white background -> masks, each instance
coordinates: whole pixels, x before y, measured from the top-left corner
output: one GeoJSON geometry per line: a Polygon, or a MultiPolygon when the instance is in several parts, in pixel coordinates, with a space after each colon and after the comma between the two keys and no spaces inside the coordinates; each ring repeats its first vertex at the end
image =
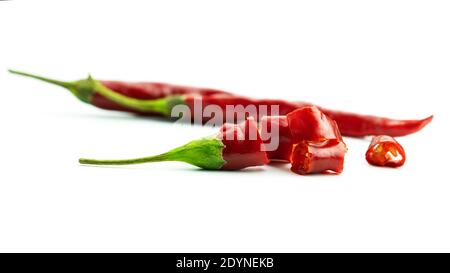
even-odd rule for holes
{"type": "Polygon", "coordinates": [[[450,5],[448,1],[112,1],[16,1],[0,2],[0,94],[1,98],[0,169],[0,251],[62,251],[189,252],[230,251],[247,252],[450,251],[449,113],[450,63],[450,5]],[[435,120],[419,133],[399,139],[409,156],[406,165],[398,170],[370,167],[363,157],[370,140],[346,139],[349,148],[344,173],[338,176],[300,176],[290,172],[287,166],[270,166],[238,172],[208,172],[180,163],[163,163],[129,167],[84,167],[77,164],[78,157],[118,158],[151,155],[216,131],[212,128],[190,127],[100,110],[77,101],[65,89],[8,74],[8,67],[66,80],[80,79],[90,73],[98,79],[147,80],[219,88],[251,96],[310,101],[329,108],[400,118],[423,118],[434,113],[435,120]]]}

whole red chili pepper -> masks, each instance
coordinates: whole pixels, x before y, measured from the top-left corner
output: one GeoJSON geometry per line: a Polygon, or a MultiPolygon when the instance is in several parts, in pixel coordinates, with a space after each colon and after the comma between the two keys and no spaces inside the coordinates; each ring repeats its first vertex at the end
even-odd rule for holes
{"type": "Polygon", "coordinates": [[[259,134],[256,122],[251,118],[237,125],[233,124],[224,124],[216,136],[204,138],[192,141],[182,146],[165,153],[159,155],[140,158],[119,160],[105,160],[87,159],[83,158],[78,161],[82,164],[95,165],[123,165],[167,161],[178,161],[187,163],[204,169],[213,170],[237,170],[254,166],[260,166],[268,163],[268,159],[266,154],[262,149],[263,143],[259,134]]]}
{"type": "MultiPolygon", "coordinates": [[[[420,120],[396,120],[392,119],[332,110],[319,107],[320,110],[332,119],[336,121],[342,134],[346,136],[361,137],[372,135],[387,134],[394,136],[404,136],[418,131],[431,122],[433,116],[420,120]]],[[[240,121],[236,116],[240,114],[240,119],[247,117],[249,114],[242,111],[229,113],[226,106],[244,106],[240,109],[254,106],[255,111],[252,116],[258,120],[265,115],[273,115],[271,106],[278,106],[278,111],[275,115],[286,115],[291,112],[302,107],[313,105],[305,102],[289,102],[281,100],[265,99],[253,99],[240,96],[224,94],[214,94],[201,98],[201,112],[210,105],[219,107],[225,114],[223,119],[228,122],[233,121],[225,119],[227,114],[235,115],[234,121],[240,121]],[[260,107],[267,107],[267,113],[259,113],[260,107]]],[[[195,110],[195,101],[199,97],[192,95],[186,95],[178,97],[170,97],[163,99],[165,104],[169,106],[169,110],[173,105],[182,104],[186,104],[193,113],[195,110]]],[[[209,117],[204,116],[202,121],[205,122],[209,121],[209,117]]],[[[165,113],[171,113],[168,109],[165,113]]]]}
{"type": "Polygon", "coordinates": [[[366,153],[366,159],[369,164],[377,166],[396,167],[400,167],[405,163],[406,157],[405,152],[403,148],[394,138],[390,136],[383,135],[381,136],[374,136],[366,153]]]}
{"type": "MultiPolygon", "coordinates": [[[[72,82],[63,82],[21,72],[9,70],[13,73],[38,79],[67,88],[77,97],[83,101],[104,109],[118,110],[141,114],[160,115],[171,118],[171,113],[174,106],[185,105],[193,112],[197,112],[194,108],[196,98],[200,95],[202,99],[201,109],[197,109],[202,112],[209,106],[218,106],[225,114],[222,118],[223,122],[227,121],[227,115],[241,115],[235,118],[234,122],[238,122],[250,116],[244,109],[235,108],[233,112],[227,111],[227,106],[255,107],[256,113],[251,114],[256,120],[265,115],[273,115],[271,106],[278,106],[279,110],[275,115],[285,115],[301,107],[311,105],[310,103],[300,102],[290,102],[279,100],[262,99],[258,100],[235,95],[222,91],[206,89],[185,89],[169,88],[170,92],[160,92],[146,91],[136,84],[131,90],[127,84],[122,84],[96,81],[90,77],[88,79],[72,82]],[[267,107],[267,113],[259,113],[260,107],[267,107]],[[116,91],[107,87],[116,88],[116,91]]],[[[398,120],[331,110],[320,108],[324,113],[337,122],[342,134],[347,136],[360,137],[371,135],[379,135],[404,136],[418,131],[431,122],[433,116],[420,120],[398,120]]],[[[199,122],[206,123],[210,118],[204,115],[199,122]]]]}

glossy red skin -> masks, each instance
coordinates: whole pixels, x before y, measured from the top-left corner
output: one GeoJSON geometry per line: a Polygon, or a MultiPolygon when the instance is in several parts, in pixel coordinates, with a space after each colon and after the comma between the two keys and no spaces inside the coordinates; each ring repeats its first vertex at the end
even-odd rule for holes
{"type": "Polygon", "coordinates": [[[330,110],[322,108],[321,109],[324,113],[337,122],[341,133],[345,136],[360,137],[375,135],[388,135],[396,137],[399,136],[405,136],[416,132],[422,129],[432,121],[433,115],[421,120],[399,120],[373,116],[356,114],[352,113],[330,110]]]}
{"type": "Polygon", "coordinates": [[[222,152],[223,159],[227,162],[220,168],[223,170],[236,170],[248,167],[265,165],[269,162],[267,155],[262,149],[263,145],[263,142],[259,133],[256,122],[252,119],[249,119],[239,124],[231,124],[227,123],[223,125],[217,137],[222,140],[222,141],[225,146],[222,152]]]}
{"type": "Polygon", "coordinates": [[[346,145],[342,141],[335,139],[316,142],[310,141],[302,141],[299,143],[294,145],[291,158],[292,165],[291,170],[296,173],[303,175],[317,173],[333,173],[338,174],[343,171],[344,163],[344,158],[347,151],[346,145]]]}
{"type": "Polygon", "coordinates": [[[261,118],[260,125],[261,136],[265,144],[268,144],[272,141],[278,141],[278,148],[273,151],[266,151],[268,158],[272,161],[276,161],[289,162],[290,160],[292,149],[293,144],[291,132],[288,125],[287,116],[266,116],[261,118]],[[270,134],[275,126],[279,127],[278,128],[278,135],[272,135],[270,134]]]}
{"type": "MultiPolygon", "coordinates": [[[[241,122],[247,118],[252,117],[256,120],[260,120],[263,116],[280,115],[285,115],[293,110],[306,105],[310,105],[311,104],[291,103],[280,100],[271,100],[267,99],[261,100],[255,100],[247,97],[224,94],[216,94],[208,96],[201,97],[194,95],[189,95],[185,96],[185,103],[194,113],[195,100],[201,99],[202,112],[207,106],[218,106],[224,114],[222,117],[222,122],[235,123],[241,122]],[[236,106],[250,107],[254,106],[253,109],[256,110],[252,113],[239,112],[233,113],[235,115],[227,115],[228,111],[227,106],[237,107],[236,106]],[[274,106],[274,105],[279,107],[278,112],[273,112],[270,106],[274,106]],[[267,111],[263,112],[260,107],[267,107],[267,111]],[[242,114],[244,115],[237,115],[242,114]]],[[[209,121],[210,117],[205,116],[202,121],[205,123],[209,121]]]]}
{"type": "MultiPolygon", "coordinates": [[[[254,99],[236,95],[223,91],[205,88],[193,88],[161,83],[134,83],[111,81],[101,81],[105,86],[119,93],[133,98],[150,100],[172,95],[187,95],[185,103],[189,106],[192,106],[192,97],[188,94],[197,94],[204,95],[204,99],[203,107],[213,104],[219,105],[223,109],[228,105],[244,105],[242,106],[254,105],[258,107],[262,105],[279,105],[279,112],[275,115],[285,115],[299,108],[312,104],[305,102],[291,102],[282,100],[262,99],[254,99]]],[[[361,137],[372,135],[380,135],[403,136],[417,132],[431,122],[432,116],[422,120],[398,120],[331,110],[323,108],[320,108],[323,112],[338,123],[341,133],[346,136],[361,137]]],[[[95,93],[92,97],[91,104],[102,109],[122,111],[146,115],[162,115],[158,113],[141,112],[121,106],[95,93]]],[[[259,114],[255,116],[256,120],[265,115],[271,115],[271,113],[259,114]]],[[[202,123],[208,122],[209,118],[203,118],[202,123]]]]}
{"type": "Polygon", "coordinates": [[[369,164],[377,166],[388,167],[399,167],[404,165],[406,158],[406,154],[402,146],[391,136],[382,135],[373,137],[370,145],[366,153],[366,159],[369,164]]]}
{"type": "Polygon", "coordinates": [[[196,94],[203,95],[207,96],[215,94],[231,94],[224,91],[214,89],[206,88],[201,88],[177,85],[169,84],[165,83],[147,82],[131,82],[109,81],[100,81],[104,86],[121,94],[131,97],[139,99],[148,100],[161,98],[173,95],[196,94]]]}
{"type": "MultiPolygon", "coordinates": [[[[163,98],[169,96],[178,95],[195,94],[205,96],[216,94],[230,94],[230,93],[216,89],[192,87],[163,83],[141,82],[131,82],[109,81],[100,81],[104,86],[118,93],[132,98],[146,100],[151,100],[163,98]]],[[[123,111],[146,115],[161,115],[158,113],[145,113],[127,108],[109,100],[95,92],[91,99],[91,104],[102,109],[123,111]]]]}
{"type": "Polygon", "coordinates": [[[341,173],[343,169],[344,157],[347,150],[346,146],[342,139],[337,123],[326,115],[315,106],[308,106],[295,110],[287,115],[287,119],[293,142],[294,143],[291,156],[291,170],[299,174],[324,173],[341,173]]]}
{"type": "Polygon", "coordinates": [[[287,115],[287,119],[292,137],[292,141],[295,143],[305,140],[310,141],[322,141],[328,139],[334,139],[343,140],[339,130],[338,126],[335,121],[330,118],[322,112],[317,107],[313,106],[307,106],[296,110],[292,112],[287,115]]]}

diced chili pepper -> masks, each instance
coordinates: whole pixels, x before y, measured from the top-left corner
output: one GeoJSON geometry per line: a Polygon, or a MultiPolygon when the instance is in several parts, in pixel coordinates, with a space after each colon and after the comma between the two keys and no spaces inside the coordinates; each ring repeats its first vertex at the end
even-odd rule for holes
{"type": "Polygon", "coordinates": [[[311,106],[306,106],[292,112],[286,116],[268,116],[262,118],[260,124],[262,138],[267,146],[277,140],[279,144],[277,149],[272,151],[268,150],[267,154],[270,160],[275,161],[280,161],[289,162],[291,157],[292,149],[294,144],[304,140],[311,141],[322,141],[328,139],[335,139],[342,140],[337,124],[323,113],[316,107],[311,106]],[[272,134],[273,129],[278,129],[278,134],[272,134]]]}
{"type": "Polygon", "coordinates": [[[314,173],[326,173],[333,172],[337,174],[341,173],[343,169],[344,157],[347,149],[339,130],[337,123],[322,112],[316,106],[308,106],[295,110],[287,115],[287,120],[292,137],[293,147],[290,160],[292,165],[291,170],[302,175],[314,173]]]}
{"type": "Polygon", "coordinates": [[[287,118],[292,137],[293,143],[297,143],[304,140],[311,141],[322,141],[328,139],[335,139],[342,140],[342,137],[339,131],[337,123],[322,112],[318,108],[314,106],[304,107],[296,110],[288,114],[287,118]]]}
{"type": "Polygon", "coordinates": [[[406,156],[404,149],[392,136],[381,135],[381,136],[374,136],[366,153],[366,159],[369,164],[377,166],[394,167],[399,167],[405,164],[406,156]]]}
{"type": "Polygon", "coordinates": [[[286,116],[263,116],[260,121],[261,135],[266,145],[266,151],[268,158],[272,161],[278,161],[289,162],[291,155],[293,143],[291,133],[286,116]],[[278,145],[275,149],[271,146],[278,144],[278,145]]]}
{"type": "Polygon", "coordinates": [[[254,166],[260,166],[268,163],[267,154],[261,150],[263,143],[259,134],[255,120],[249,119],[238,125],[230,124],[224,124],[217,135],[192,141],[182,146],[159,155],[132,159],[116,160],[100,160],[83,158],[78,161],[82,164],[91,165],[124,165],[168,161],[175,161],[184,162],[204,169],[213,170],[237,170],[254,166]]]}
{"type": "Polygon", "coordinates": [[[336,139],[343,142],[339,129],[335,121],[331,119],[323,113],[316,107],[311,106],[306,106],[292,112],[286,116],[268,116],[262,118],[260,124],[262,137],[266,145],[270,145],[274,140],[279,142],[278,148],[272,151],[270,150],[266,150],[268,156],[271,161],[277,161],[290,162],[293,145],[302,141],[322,141],[330,139],[336,139]],[[272,134],[272,132],[275,126],[278,128],[278,134],[272,134]]]}
{"type": "Polygon", "coordinates": [[[346,146],[343,142],[336,139],[328,139],[330,140],[318,141],[302,141],[294,145],[291,159],[292,165],[291,170],[294,172],[302,175],[316,173],[333,173],[340,174],[343,170],[345,154],[347,150],[346,146]]]}
{"type": "MultiPolygon", "coordinates": [[[[85,102],[104,109],[124,111],[146,115],[160,115],[170,118],[172,107],[179,105],[187,105],[194,113],[196,109],[192,109],[194,97],[201,95],[203,100],[201,112],[210,105],[218,106],[225,114],[222,121],[226,123],[226,116],[233,113],[227,113],[226,106],[255,106],[258,111],[261,105],[268,107],[268,112],[263,115],[272,115],[270,106],[279,106],[279,112],[275,115],[285,115],[297,109],[312,104],[303,102],[291,102],[280,100],[258,100],[235,95],[222,91],[206,89],[187,88],[181,89],[167,84],[168,92],[162,92],[158,85],[149,85],[144,88],[138,84],[129,89],[129,84],[106,81],[97,81],[91,78],[73,82],[64,82],[16,71],[9,70],[13,73],[38,79],[64,87],[70,90],[76,97],[85,102]],[[154,86],[158,91],[154,92],[154,86]]],[[[320,108],[324,113],[337,122],[341,132],[344,136],[362,137],[372,135],[380,135],[403,136],[417,132],[431,122],[433,116],[420,120],[398,120],[331,110],[320,108]]],[[[210,117],[204,117],[199,121],[204,123],[208,121],[210,117]]],[[[258,120],[262,115],[258,113],[253,116],[258,120]]],[[[238,113],[243,114],[245,120],[245,113],[238,113]]]]}

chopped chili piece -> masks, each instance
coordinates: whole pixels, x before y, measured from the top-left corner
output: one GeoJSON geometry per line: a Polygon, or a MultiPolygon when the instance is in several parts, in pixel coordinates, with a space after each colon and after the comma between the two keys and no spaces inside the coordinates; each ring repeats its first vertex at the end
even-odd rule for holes
{"type": "Polygon", "coordinates": [[[377,166],[394,167],[399,167],[404,164],[406,159],[406,155],[404,150],[402,146],[391,136],[382,135],[373,137],[370,145],[366,153],[366,159],[369,164],[377,166]]]}
{"type": "Polygon", "coordinates": [[[217,135],[192,141],[180,147],[159,155],[132,159],[116,160],[105,160],[87,159],[83,158],[78,161],[82,164],[91,165],[124,165],[168,161],[175,161],[184,162],[204,169],[213,170],[236,170],[254,166],[260,166],[268,163],[267,154],[261,150],[263,143],[259,134],[255,120],[249,119],[238,125],[230,124],[224,124],[217,135]]]}
{"type": "Polygon", "coordinates": [[[266,145],[266,151],[268,158],[272,161],[278,161],[289,162],[291,156],[293,143],[292,138],[291,132],[288,125],[287,116],[263,116],[260,121],[261,135],[266,145]],[[274,150],[272,145],[276,145],[278,142],[278,145],[274,150]]]}
{"type": "Polygon", "coordinates": [[[339,130],[337,123],[322,112],[316,106],[307,106],[294,111],[288,114],[287,118],[293,142],[294,143],[290,160],[292,165],[291,170],[294,172],[302,175],[316,173],[328,173],[332,172],[338,174],[343,171],[344,157],[347,149],[339,130]]]}
{"type": "Polygon", "coordinates": [[[312,141],[321,141],[327,139],[337,139],[342,140],[339,130],[335,122],[321,112],[317,107],[311,106],[307,106],[296,110],[285,116],[265,116],[261,118],[260,125],[262,138],[267,146],[272,145],[273,142],[278,142],[278,147],[272,151],[267,149],[267,155],[271,161],[277,161],[288,162],[290,161],[293,145],[298,142],[305,140],[312,141]],[[278,129],[278,134],[273,131],[278,129]]]}
{"type": "Polygon", "coordinates": [[[333,173],[338,174],[342,172],[344,164],[344,158],[347,151],[346,145],[343,142],[336,139],[328,139],[330,140],[318,141],[302,141],[294,145],[291,158],[292,165],[291,170],[296,173],[303,175],[315,173],[333,173]]]}
{"type": "Polygon", "coordinates": [[[287,118],[292,137],[293,142],[297,143],[304,140],[311,141],[322,141],[328,139],[337,139],[341,141],[342,137],[339,131],[337,123],[322,112],[318,108],[314,106],[308,106],[296,110],[288,114],[287,118]]]}

